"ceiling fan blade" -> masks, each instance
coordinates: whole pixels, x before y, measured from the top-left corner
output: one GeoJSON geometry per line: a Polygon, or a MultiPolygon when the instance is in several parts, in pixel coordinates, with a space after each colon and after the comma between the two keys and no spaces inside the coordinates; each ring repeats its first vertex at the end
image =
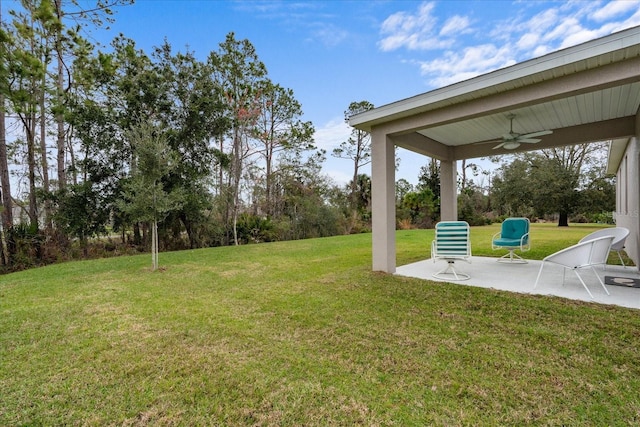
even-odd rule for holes
{"type": "Polygon", "coordinates": [[[497,145],[498,146],[493,147],[494,150],[502,147],[505,143],[506,142],[503,142],[497,145]]]}
{"type": "Polygon", "coordinates": [[[520,138],[525,138],[536,137],[551,134],[554,132],[551,130],[542,130],[544,131],[540,131],[526,134],[520,135],[520,138]]]}
{"type": "Polygon", "coordinates": [[[520,143],[537,143],[541,141],[541,139],[533,138],[518,138],[516,141],[520,143]]]}
{"type": "Polygon", "coordinates": [[[501,138],[497,138],[497,139],[486,140],[474,142],[473,144],[476,145],[484,144],[499,143],[503,142],[505,141],[501,138]]]}

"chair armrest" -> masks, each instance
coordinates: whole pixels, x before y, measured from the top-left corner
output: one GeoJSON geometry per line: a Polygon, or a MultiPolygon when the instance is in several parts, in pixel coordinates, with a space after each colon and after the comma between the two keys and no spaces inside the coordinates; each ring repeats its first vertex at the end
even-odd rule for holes
{"type": "Polygon", "coordinates": [[[495,242],[496,238],[501,236],[501,231],[496,233],[492,236],[491,241],[492,250],[500,249],[499,248],[499,247],[494,245],[494,240],[495,242]]]}

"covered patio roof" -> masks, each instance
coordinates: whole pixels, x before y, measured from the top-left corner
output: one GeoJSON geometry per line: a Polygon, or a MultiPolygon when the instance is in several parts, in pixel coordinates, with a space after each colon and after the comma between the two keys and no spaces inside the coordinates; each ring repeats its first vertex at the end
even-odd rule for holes
{"type": "Polygon", "coordinates": [[[440,159],[463,159],[508,153],[504,148],[494,150],[495,143],[482,143],[499,138],[509,130],[508,113],[515,114],[514,130],[521,134],[550,129],[555,133],[541,137],[541,143],[521,145],[517,150],[531,150],[589,142],[627,138],[633,135],[635,116],[640,105],[640,26],[543,56],[442,88],[383,106],[351,117],[349,121],[351,126],[370,132],[375,127],[384,126],[387,133],[395,136],[396,145],[440,159]]]}
{"type": "Polygon", "coordinates": [[[623,145],[636,134],[637,117],[640,105],[640,27],[635,27],[464,81],[373,109],[351,117],[349,123],[353,127],[370,132],[372,136],[372,159],[374,258],[374,270],[395,271],[395,239],[390,233],[395,229],[395,216],[392,206],[394,193],[393,146],[397,146],[441,160],[442,220],[453,220],[457,216],[455,174],[457,160],[607,140],[623,145]],[[510,114],[514,114],[513,131],[522,135],[551,129],[553,133],[541,136],[539,143],[521,143],[514,151],[496,147],[499,139],[510,131],[510,114]]]}

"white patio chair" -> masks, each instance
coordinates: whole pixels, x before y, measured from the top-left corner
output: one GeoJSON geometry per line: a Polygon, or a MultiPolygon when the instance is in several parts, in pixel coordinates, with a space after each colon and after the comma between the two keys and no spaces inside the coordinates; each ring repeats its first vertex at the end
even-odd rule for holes
{"type": "Polygon", "coordinates": [[[579,269],[590,268],[594,273],[608,296],[609,291],[595,270],[594,266],[606,264],[607,258],[614,236],[605,236],[583,242],[564,249],[548,256],[543,259],[534,287],[536,288],[542,273],[545,263],[552,263],[564,267],[563,274],[563,286],[564,282],[566,269],[573,270],[590,297],[594,298],[583,279],[578,272],[579,269]]]}
{"type": "Polygon", "coordinates": [[[435,238],[432,242],[431,251],[431,256],[434,263],[438,260],[444,260],[448,263],[446,268],[434,274],[433,277],[443,280],[468,280],[470,276],[457,270],[454,265],[455,261],[459,260],[471,263],[470,227],[468,223],[464,221],[443,221],[436,224],[435,231],[435,238]]]}
{"type": "Polygon", "coordinates": [[[615,251],[617,253],[623,267],[623,268],[627,268],[620,253],[624,248],[625,243],[626,239],[629,234],[629,229],[621,227],[617,227],[615,228],[609,228],[596,231],[582,238],[579,242],[580,243],[591,240],[601,237],[610,235],[614,237],[611,246],[611,251],[615,251]]]}

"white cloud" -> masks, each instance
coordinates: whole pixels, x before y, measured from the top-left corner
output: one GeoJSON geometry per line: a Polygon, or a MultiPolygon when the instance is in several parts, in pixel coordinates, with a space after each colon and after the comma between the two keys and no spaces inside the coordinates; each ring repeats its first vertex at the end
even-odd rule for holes
{"type": "Polygon", "coordinates": [[[551,52],[552,50],[551,46],[545,45],[538,45],[534,50],[532,53],[531,57],[539,57],[551,52]]]}
{"type": "Polygon", "coordinates": [[[610,23],[608,28],[610,33],[633,27],[640,25],[640,3],[638,3],[638,10],[626,20],[620,22],[616,22],[610,23]]]}
{"type": "Polygon", "coordinates": [[[420,5],[416,16],[405,12],[398,12],[389,16],[382,24],[381,33],[411,32],[417,31],[432,31],[437,19],[431,14],[435,7],[435,3],[431,2],[425,2],[420,5]]]}
{"type": "MultiPolygon", "coordinates": [[[[440,49],[450,47],[454,40],[446,38],[442,39],[438,38],[437,24],[438,20],[433,14],[435,3],[431,2],[426,2],[421,4],[415,14],[411,14],[403,11],[392,14],[382,23],[380,33],[386,36],[378,43],[382,51],[392,51],[403,47],[412,50],[440,49]]],[[[458,17],[458,22],[463,24],[463,18],[458,17]]],[[[449,27],[447,27],[447,33],[451,32],[449,27]]]]}
{"type": "Polygon", "coordinates": [[[334,47],[340,44],[349,37],[348,31],[342,29],[332,24],[317,23],[313,27],[312,33],[314,38],[318,40],[324,45],[328,47],[334,47]]]}
{"type": "Polygon", "coordinates": [[[563,40],[559,47],[564,48],[577,45],[602,36],[601,32],[586,29],[584,28],[579,28],[576,26],[575,32],[572,32],[566,35],[563,40]]]}
{"type": "Polygon", "coordinates": [[[559,10],[555,8],[551,8],[543,11],[539,13],[527,20],[525,24],[527,29],[532,33],[536,34],[541,35],[545,34],[548,30],[556,26],[558,22],[562,20],[559,10]]]}
{"type": "MultiPolygon", "coordinates": [[[[584,28],[576,18],[572,17],[567,17],[561,20],[551,31],[546,32],[542,38],[542,40],[550,42],[551,41],[561,40],[560,47],[567,47],[570,42],[565,43],[565,40],[573,38],[573,36],[583,32],[584,28]]],[[[580,37],[576,37],[577,40],[580,37]]]]}
{"type": "Polygon", "coordinates": [[[538,45],[539,40],[540,38],[538,34],[534,33],[527,33],[520,37],[520,38],[516,43],[516,45],[519,50],[526,50],[535,49],[538,45]]]}
{"type": "Polygon", "coordinates": [[[515,64],[515,60],[512,56],[511,51],[511,47],[507,45],[499,48],[491,44],[482,45],[469,47],[464,49],[461,54],[451,51],[446,52],[443,57],[434,60],[421,63],[421,70],[424,75],[429,75],[434,76],[430,81],[436,88],[471,78],[489,71],[515,64]]]}
{"type": "Polygon", "coordinates": [[[629,11],[636,10],[640,9],[640,2],[631,0],[624,0],[622,1],[612,1],[606,4],[602,8],[595,10],[592,14],[591,12],[590,18],[596,21],[600,22],[608,20],[616,17],[629,11]]]}
{"type": "Polygon", "coordinates": [[[314,138],[316,146],[320,149],[325,149],[330,156],[332,150],[348,139],[351,134],[352,129],[344,120],[341,116],[340,118],[334,118],[315,131],[314,138]]]}
{"type": "Polygon", "coordinates": [[[504,3],[505,13],[497,20],[482,20],[483,11],[471,9],[468,14],[473,20],[466,16],[458,15],[447,16],[436,12],[436,2],[423,2],[414,12],[401,11],[389,16],[381,25],[379,46],[384,52],[404,48],[408,50],[436,50],[436,53],[426,53],[423,57],[403,58],[406,63],[418,64],[422,75],[426,77],[429,86],[440,87],[464,80],[563,48],[569,47],[631,27],[640,25],[640,0],[608,1],[587,1],[574,0],[563,2],[522,2],[504,3]]]}
{"type": "Polygon", "coordinates": [[[449,36],[453,35],[460,34],[467,32],[470,26],[470,22],[468,17],[456,15],[448,19],[445,23],[440,31],[440,35],[445,36],[449,36]]]}

